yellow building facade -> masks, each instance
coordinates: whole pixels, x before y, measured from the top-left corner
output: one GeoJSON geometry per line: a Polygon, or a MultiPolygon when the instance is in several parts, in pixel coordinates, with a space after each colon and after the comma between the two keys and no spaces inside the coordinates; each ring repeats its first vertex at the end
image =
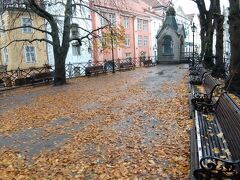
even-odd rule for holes
{"type": "Polygon", "coordinates": [[[6,66],[7,71],[19,69],[25,69],[35,67],[41,67],[48,63],[47,48],[45,41],[38,41],[42,39],[46,39],[46,33],[39,31],[29,27],[29,26],[40,29],[45,30],[45,26],[44,19],[32,12],[21,11],[21,9],[15,8],[10,8],[12,9],[7,9],[1,17],[0,25],[2,30],[6,30],[6,31],[1,31],[0,36],[0,65],[6,66]],[[9,29],[13,29],[10,32],[9,29]]]}

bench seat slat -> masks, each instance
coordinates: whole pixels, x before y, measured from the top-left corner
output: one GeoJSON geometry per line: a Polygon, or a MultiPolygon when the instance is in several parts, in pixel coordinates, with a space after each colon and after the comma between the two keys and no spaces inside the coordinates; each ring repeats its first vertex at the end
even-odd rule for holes
{"type": "Polygon", "coordinates": [[[229,147],[231,150],[232,156],[234,160],[236,160],[240,159],[240,111],[236,106],[233,102],[232,104],[230,97],[229,98],[226,94],[224,97],[221,97],[221,101],[219,101],[216,111],[218,116],[218,120],[224,132],[228,142],[229,147]]]}
{"type": "Polygon", "coordinates": [[[212,156],[220,158],[220,157],[225,156],[226,156],[227,160],[231,158],[223,151],[227,149],[227,145],[223,142],[225,142],[224,137],[223,138],[219,138],[217,135],[222,132],[221,131],[221,130],[217,124],[216,119],[212,120],[214,121],[209,121],[204,118],[203,119],[201,115],[199,115],[199,126],[201,138],[202,149],[203,155],[204,157],[208,156],[212,156]],[[219,153],[214,151],[215,147],[216,148],[219,150],[219,153]]]}

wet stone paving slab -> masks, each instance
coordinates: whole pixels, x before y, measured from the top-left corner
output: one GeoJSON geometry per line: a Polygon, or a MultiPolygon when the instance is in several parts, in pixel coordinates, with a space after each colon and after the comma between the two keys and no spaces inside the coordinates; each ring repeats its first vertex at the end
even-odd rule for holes
{"type": "Polygon", "coordinates": [[[189,178],[189,136],[188,132],[191,126],[188,111],[188,94],[187,90],[186,65],[161,65],[148,68],[140,68],[133,71],[122,72],[89,78],[78,78],[69,81],[68,85],[61,87],[46,86],[22,88],[10,91],[0,92],[0,100],[1,104],[0,117],[0,179],[10,179],[14,177],[27,178],[45,178],[56,179],[60,178],[87,179],[160,179],[189,178]]]}

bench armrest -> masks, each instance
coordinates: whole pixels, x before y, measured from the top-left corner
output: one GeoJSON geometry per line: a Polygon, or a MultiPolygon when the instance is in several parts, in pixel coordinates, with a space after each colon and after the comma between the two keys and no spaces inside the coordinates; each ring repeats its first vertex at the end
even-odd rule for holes
{"type": "Polygon", "coordinates": [[[200,168],[194,171],[194,176],[198,179],[202,179],[200,178],[206,177],[210,179],[214,178],[219,179],[225,179],[223,178],[232,179],[239,179],[240,177],[240,160],[236,161],[229,161],[214,157],[212,157],[208,156],[210,157],[205,157],[200,160],[200,168]]]}

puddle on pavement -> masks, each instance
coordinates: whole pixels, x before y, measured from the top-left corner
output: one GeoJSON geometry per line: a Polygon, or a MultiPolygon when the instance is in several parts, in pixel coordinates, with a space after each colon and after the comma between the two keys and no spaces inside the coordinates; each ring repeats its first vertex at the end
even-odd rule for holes
{"type": "Polygon", "coordinates": [[[59,135],[51,136],[47,138],[43,138],[44,132],[45,131],[41,128],[38,128],[34,129],[27,129],[27,130],[16,133],[14,133],[9,136],[0,135],[0,148],[3,149],[13,149],[19,151],[25,155],[26,157],[30,159],[44,151],[49,151],[57,148],[64,144],[68,138],[69,139],[72,136],[68,135],[59,135]]]}
{"type": "Polygon", "coordinates": [[[88,103],[82,106],[82,109],[85,110],[90,110],[97,109],[102,107],[101,103],[97,102],[92,102],[88,103]]]}
{"type": "Polygon", "coordinates": [[[5,135],[0,135],[0,149],[13,149],[17,151],[19,151],[27,157],[27,158],[32,159],[33,157],[38,155],[43,152],[54,150],[64,145],[71,137],[73,136],[68,134],[69,131],[78,131],[91,124],[102,120],[105,118],[102,116],[98,116],[98,117],[90,121],[83,121],[76,124],[72,124],[62,131],[67,133],[65,134],[50,134],[50,135],[46,137],[46,133],[45,130],[50,127],[55,128],[53,127],[62,126],[71,121],[71,119],[67,117],[60,118],[46,124],[44,127],[40,128],[32,128],[24,130],[24,131],[13,133],[12,134],[7,136],[5,135]]]}

